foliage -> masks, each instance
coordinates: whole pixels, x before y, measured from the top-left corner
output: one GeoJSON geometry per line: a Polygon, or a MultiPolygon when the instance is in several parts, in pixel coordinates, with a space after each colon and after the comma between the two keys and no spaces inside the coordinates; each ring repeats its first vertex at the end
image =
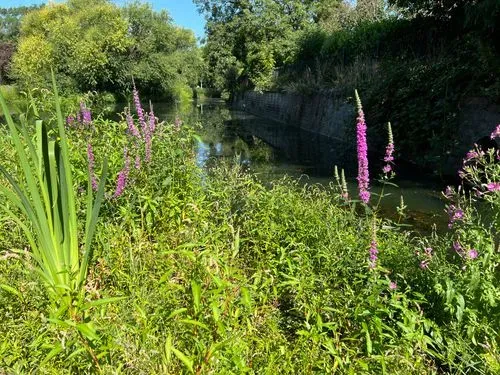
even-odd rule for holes
{"type": "Polygon", "coordinates": [[[259,89],[268,88],[275,67],[279,66],[289,58],[295,46],[294,41],[298,35],[298,31],[308,26],[312,17],[311,1],[290,0],[286,1],[264,0],[235,2],[230,4],[224,1],[212,0],[197,0],[200,11],[204,13],[207,19],[207,42],[204,48],[205,59],[207,66],[207,79],[212,86],[220,90],[235,91],[237,79],[250,79],[251,85],[259,89]]]}
{"type": "Polygon", "coordinates": [[[126,61],[130,73],[134,78],[137,86],[144,94],[158,98],[169,94],[171,99],[179,99],[187,95],[182,93],[191,90],[198,84],[201,65],[201,58],[194,35],[191,31],[173,25],[171,18],[166,11],[155,12],[149,4],[136,3],[128,4],[123,10],[123,14],[129,25],[129,36],[132,40],[132,46],[126,61]]]}
{"type": "Polygon", "coordinates": [[[457,129],[464,100],[471,97],[485,97],[493,103],[498,102],[499,82],[497,72],[500,66],[498,39],[499,30],[483,17],[486,8],[494,19],[500,10],[494,3],[479,2],[464,7],[465,16],[461,17],[452,13],[453,17],[449,19],[437,19],[430,17],[403,18],[395,12],[378,22],[363,22],[334,31],[327,31],[319,27],[304,31],[299,39],[299,46],[292,62],[281,68],[272,88],[304,92],[309,92],[332,88],[348,97],[355,88],[360,89],[365,99],[367,117],[378,135],[378,139],[382,139],[385,120],[391,117],[394,127],[395,137],[401,153],[408,162],[419,167],[423,170],[446,176],[455,175],[455,168],[450,168],[449,152],[457,148],[459,142],[457,129]]]}
{"type": "Polygon", "coordinates": [[[121,9],[107,0],[94,0],[90,2],[81,0],[71,0],[64,3],[50,4],[36,11],[29,12],[23,19],[18,49],[14,56],[12,64],[12,74],[23,87],[37,87],[44,88],[49,80],[49,69],[54,66],[64,90],[69,92],[108,91],[119,93],[127,93],[132,78],[135,78],[137,87],[147,94],[172,99],[178,96],[175,88],[180,86],[189,87],[196,87],[200,63],[195,39],[192,32],[175,26],[166,12],[155,13],[149,4],[132,3],[121,9]]]}
{"type": "Polygon", "coordinates": [[[10,43],[2,42],[0,42],[0,84],[4,83],[6,81],[7,77],[8,70],[11,59],[14,52],[14,45],[10,43]]]}
{"type": "Polygon", "coordinates": [[[35,5],[31,6],[24,6],[8,8],[4,8],[0,7],[0,43],[5,42],[15,42],[19,36],[21,17],[27,13],[34,10],[40,9],[43,5],[35,5]]]}
{"type": "MultiPolygon", "coordinates": [[[[357,201],[345,199],[343,187],[305,185],[286,177],[266,187],[237,165],[218,163],[208,170],[200,170],[196,165],[194,129],[185,125],[160,123],[152,139],[152,161],[135,170],[122,197],[106,196],[101,211],[101,221],[97,226],[85,289],[87,306],[85,323],[96,330],[88,348],[72,326],[47,324],[48,303],[30,258],[26,258],[27,238],[7,216],[0,220],[0,325],[0,370],[7,372],[25,372],[37,367],[41,372],[73,373],[94,371],[132,373],[357,373],[361,374],[400,373],[425,374],[475,372],[493,375],[499,367],[498,253],[497,221],[481,220],[464,198],[459,203],[472,221],[456,222],[450,233],[421,237],[386,219],[363,215],[357,201]],[[368,249],[375,233],[379,251],[378,267],[370,270],[368,249]],[[478,249],[475,259],[449,251],[458,235],[465,250],[478,249]],[[112,304],[100,305],[102,297],[128,295],[112,304]]],[[[67,139],[78,218],[85,206],[88,177],[87,143],[92,141],[96,166],[109,159],[109,176],[116,176],[123,165],[123,149],[130,141],[125,121],[110,121],[94,115],[93,127],[68,126],[67,139]]],[[[3,163],[13,171],[17,166],[7,131],[2,130],[3,163]]],[[[476,166],[479,179],[498,177],[498,165],[483,159],[476,166]]],[[[485,212],[498,219],[498,191],[485,212]]],[[[106,191],[112,191],[114,180],[106,181],[106,191]]]]}
{"type": "MultiPolygon", "coordinates": [[[[58,121],[58,136],[61,141],[50,140],[47,127],[37,120],[35,142],[33,143],[28,133],[27,124],[21,124],[21,135],[17,126],[13,121],[3,97],[0,94],[0,101],[15,149],[21,171],[17,177],[12,175],[4,166],[0,166],[0,171],[11,187],[0,185],[0,192],[6,199],[3,207],[8,217],[23,230],[30,248],[29,256],[35,264],[34,269],[41,279],[51,303],[50,318],[52,322],[65,326],[73,327],[84,339],[92,339],[97,336],[91,324],[84,321],[85,299],[85,285],[91,257],[91,245],[104,192],[104,182],[100,185],[94,202],[89,177],[85,227],[84,231],[83,254],[80,254],[80,241],[75,200],[67,140],[56,88],[54,82],[54,91],[58,121]]],[[[104,163],[102,180],[105,181],[106,171],[106,163],[104,163]]]]}

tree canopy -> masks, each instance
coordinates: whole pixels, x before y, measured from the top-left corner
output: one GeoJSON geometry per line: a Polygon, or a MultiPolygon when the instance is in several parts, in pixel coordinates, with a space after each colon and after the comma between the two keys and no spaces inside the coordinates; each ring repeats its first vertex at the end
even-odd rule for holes
{"type": "Polygon", "coordinates": [[[197,83],[197,71],[200,59],[194,35],[191,31],[176,27],[167,12],[155,12],[150,5],[136,2],[128,5],[124,8],[119,8],[108,0],[70,0],[64,3],[52,3],[40,9],[30,12],[22,19],[19,44],[12,63],[12,74],[22,84],[31,85],[42,85],[47,81],[51,66],[55,69],[64,88],[77,91],[100,90],[119,92],[130,86],[133,77],[141,91],[151,94],[168,97],[173,97],[197,83]]]}

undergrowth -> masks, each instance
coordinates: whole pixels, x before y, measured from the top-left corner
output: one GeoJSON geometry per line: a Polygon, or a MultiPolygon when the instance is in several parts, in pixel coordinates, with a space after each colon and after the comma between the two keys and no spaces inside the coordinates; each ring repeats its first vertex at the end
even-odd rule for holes
{"type": "MultiPolygon", "coordinates": [[[[265,187],[236,163],[221,162],[208,171],[197,168],[194,150],[196,143],[195,129],[185,125],[160,123],[153,139],[151,163],[134,170],[122,195],[113,198],[114,180],[123,165],[123,147],[127,144],[126,123],[96,119],[91,128],[67,127],[67,132],[80,224],[82,219],[87,185],[87,142],[92,141],[96,166],[109,159],[109,178],[93,245],[93,254],[85,287],[86,302],[112,297],[126,297],[109,304],[93,304],[86,316],[96,329],[96,337],[88,342],[91,350],[75,337],[78,331],[49,322],[49,299],[34,268],[26,239],[12,220],[0,217],[0,373],[38,373],[42,374],[101,373],[289,374],[302,373],[385,374],[497,373],[500,369],[499,335],[499,258],[497,226],[459,223],[446,234],[420,237],[389,220],[359,214],[359,203],[345,200],[336,188],[301,184],[288,177],[265,187]],[[368,250],[375,226],[379,251],[379,267],[369,269],[368,250]],[[452,250],[458,234],[464,246],[477,248],[478,256],[469,259],[452,250]]],[[[14,152],[5,128],[1,128],[2,165],[15,171],[14,152]]]]}

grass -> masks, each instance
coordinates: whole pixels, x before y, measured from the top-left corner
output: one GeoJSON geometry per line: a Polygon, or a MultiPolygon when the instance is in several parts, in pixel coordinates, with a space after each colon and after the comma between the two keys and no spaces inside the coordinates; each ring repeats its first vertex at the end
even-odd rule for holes
{"type": "MultiPolygon", "coordinates": [[[[84,320],[94,328],[97,336],[84,345],[74,327],[51,324],[49,298],[37,274],[25,236],[8,216],[0,219],[0,373],[37,373],[46,374],[92,373],[134,374],[138,373],[195,374],[263,373],[416,374],[462,373],[494,374],[500,367],[499,339],[498,276],[499,253],[495,229],[482,226],[471,220],[460,224],[446,235],[421,237],[367,211],[360,215],[359,203],[345,201],[335,187],[303,186],[289,177],[275,182],[268,188],[234,164],[222,162],[207,172],[196,167],[194,129],[161,123],[154,138],[152,163],[130,173],[128,187],[120,198],[111,198],[116,176],[123,165],[123,147],[131,142],[125,134],[126,123],[95,120],[93,128],[70,128],[67,132],[79,226],[84,226],[87,177],[86,143],[91,140],[98,165],[109,159],[109,177],[106,183],[106,196],[92,246],[94,250],[84,288],[89,307],[84,320]],[[476,261],[465,259],[449,250],[458,232],[462,242],[472,241],[480,253],[476,261]],[[374,270],[368,270],[368,251],[375,226],[380,265],[374,270]],[[91,303],[112,296],[126,297],[111,304],[91,303]],[[430,261],[427,270],[420,267],[422,260],[430,261]],[[432,247],[432,254],[428,260],[424,249],[432,247]]],[[[9,170],[16,170],[15,154],[5,129],[1,128],[2,163],[9,170]]]]}

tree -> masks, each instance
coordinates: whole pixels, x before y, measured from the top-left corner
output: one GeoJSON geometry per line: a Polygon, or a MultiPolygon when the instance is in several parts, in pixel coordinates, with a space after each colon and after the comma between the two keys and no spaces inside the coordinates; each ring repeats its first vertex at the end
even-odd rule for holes
{"type": "Polygon", "coordinates": [[[0,8],[0,41],[6,42],[7,41],[11,42],[15,42],[19,36],[19,32],[21,21],[21,17],[33,10],[40,9],[43,5],[39,6],[33,6],[25,7],[27,6],[8,8],[0,8]]]}
{"type": "Polygon", "coordinates": [[[14,52],[14,46],[12,43],[4,42],[0,42],[0,84],[3,84],[6,79],[9,65],[10,64],[11,58],[14,52]]]}
{"type": "Polygon", "coordinates": [[[19,43],[18,50],[14,56],[12,67],[13,74],[22,84],[29,85],[41,84],[47,81],[48,70],[52,64],[65,88],[84,90],[98,90],[121,85],[118,79],[122,73],[122,68],[119,57],[125,54],[130,43],[127,37],[127,23],[121,16],[120,10],[106,0],[72,0],[61,4],[50,4],[36,11],[29,12],[23,19],[21,26],[21,37],[19,43]]]}
{"type": "Polygon", "coordinates": [[[133,40],[127,58],[128,70],[138,86],[143,88],[144,93],[157,96],[166,94],[172,98],[181,96],[184,92],[185,94],[197,85],[199,78],[202,63],[201,54],[196,44],[196,40],[193,31],[175,26],[167,11],[155,12],[150,5],[136,2],[128,5],[123,10],[123,14],[129,25],[129,37],[133,40]]]}
{"type": "Polygon", "coordinates": [[[56,70],[60,84],[67,90],[86,91],[91,90],[121,92],[127,91],[134,77],[138,89],[147,94],[171,98],[175,96],[174,91],[189,91],[191,86],[195,86],[198,79],[199,65],[201,60],[194,35],[191,31],[174,26],[168,12],[154,12],[149,4],[133,3],[124,8],[119,8],[108,0],[70,0],[65,3],[56,4],[52,3],[38,10],[29,13],[22,19],[21,34],[18,49],[13,58],[12,72],[21,85],[38,86],[48,82],[50,66],[56,70]]]}
{"type": "Polygon", "coordinates": [[[207,20],[207,40],[204,49],[208,72],[207,77],[214,88],[229,90],[234,83],[235,71],[240,76],[249,78],[252,84],[260,89],[269,87],[274,69],[281,65],[291,57],[296,46],[295,42],[299,36],[299,32],[314,22],[315,0],[194,0],[200,12],[204,13],[207,20]]]}

